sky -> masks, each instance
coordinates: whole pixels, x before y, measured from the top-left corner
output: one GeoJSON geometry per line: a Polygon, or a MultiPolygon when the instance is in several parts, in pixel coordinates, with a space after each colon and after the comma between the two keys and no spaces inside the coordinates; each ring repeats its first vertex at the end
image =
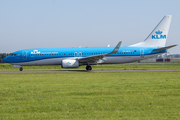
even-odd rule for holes
{"type": "Polygon", "coordinates": [[[171,45],[178,44],[179,46],[172,48],[167,51],[173,54],[180,54],[180,41],[179,37],[180,31],[180,0],[0,0],[0,53],[10,53],[18,50],[34,48],[44,48],[79,47],[103,47],[108,45],[112,46],[116,46],[119,41],[122,41],[122,46],[126,46],[134,44],[142,41],[146,39],[149,34],[165,15],[172,15],[172,19],[170,28],[167,40],[166,45],[171,45]]]}

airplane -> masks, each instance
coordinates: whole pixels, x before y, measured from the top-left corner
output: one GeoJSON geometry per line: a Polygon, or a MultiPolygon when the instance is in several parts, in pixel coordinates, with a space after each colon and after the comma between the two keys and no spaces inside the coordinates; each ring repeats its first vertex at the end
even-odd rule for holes
{"type": "Polygon", "coordinates": [[[86,70],[92,70],[92,69],[91,65],[104,64],[117,64],[128,63],[143,60],[149,58],[155,57],[156,56],[167,52],[167,49],[177,46],[178,45],[165,46],[171,21],[172,16],[170,15],[166,15],[153,30],[145,40],[136,44],[124,47],[120,47],[122,42],[121,40],[119,43],[115,46],[117,47],[109,47],[109,45],[106,47],[88,47],[66,48],[47,48],[27,49],[21,50],[14,52],[8,56],[3,59],[6,63],[9,63],[21,69],[18,70],[23,71],[22,65],[23,66],[32,66],[53,65],[61,65],[62,68],[78,68],[79,66],[86,65],[86,70]]]}

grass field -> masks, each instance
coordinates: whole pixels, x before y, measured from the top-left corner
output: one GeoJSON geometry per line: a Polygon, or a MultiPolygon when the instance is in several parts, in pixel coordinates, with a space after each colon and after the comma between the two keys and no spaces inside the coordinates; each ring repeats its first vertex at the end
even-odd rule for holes
{"type": "MultiPolygon", "coordinates": [[[[122,70],[133,69],[137,70],[154,69],[180,69],[180,63],[158,63],[152,62],[154,63],[132,63],[122,64],[106,65],[93,65],[92,68],[94,70],[122,70]]],[[[66,69],[62,69],[60,65],[56,65],[54,66],[23,66],[23,70],[25,71],[34,70],[68,70],[66,69]]],[[[0,64],[0,71],[19,71],[19,68],[13,67],[13,65],[7,64],[0,64]]],[[[71,69],[67,69],[70,70],[85,70],[85,67],[87,66],[80,66],[79,68],[71,69]]]]}
{"type": "Polygon", "coordinates": [[[145,72],[101,73],[87,73],[81,72],[83,73],[6,73],[0,74],[0,119],[15,119],[13,120],[22,119],[59,119],[159,119],[180,119],[180,72],[145,72]]]}

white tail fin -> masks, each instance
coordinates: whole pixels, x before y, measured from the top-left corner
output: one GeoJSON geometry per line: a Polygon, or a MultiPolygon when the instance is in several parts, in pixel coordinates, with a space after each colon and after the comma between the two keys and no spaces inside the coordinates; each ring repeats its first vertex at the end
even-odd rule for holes
{"type": "Polygon", "coordinates": [[[165,16],[164,16],[162,20],[159,23],[150,34],[144,41],[136,44],[131,45],[131,46],[135,46],[150,47],[165,47],[166,41],[167,38],[170,25],[172,16],[171,15],[167,15],[165,16]]]}

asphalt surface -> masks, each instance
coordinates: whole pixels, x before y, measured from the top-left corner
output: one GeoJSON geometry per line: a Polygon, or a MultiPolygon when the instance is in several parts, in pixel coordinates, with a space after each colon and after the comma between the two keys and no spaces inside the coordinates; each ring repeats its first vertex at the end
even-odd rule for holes
{"type": "Polygon", "coordinates": [[[89,71],[85,70],[51,70],[37,71],[0,71],[0,73],[66,73],[71,72],[69,73],[74,72],[148,72],[163,71],[161,72],[168,71],[180,71],[180,69],[156,69],[152,70],[93,70],[89,71]]]}

